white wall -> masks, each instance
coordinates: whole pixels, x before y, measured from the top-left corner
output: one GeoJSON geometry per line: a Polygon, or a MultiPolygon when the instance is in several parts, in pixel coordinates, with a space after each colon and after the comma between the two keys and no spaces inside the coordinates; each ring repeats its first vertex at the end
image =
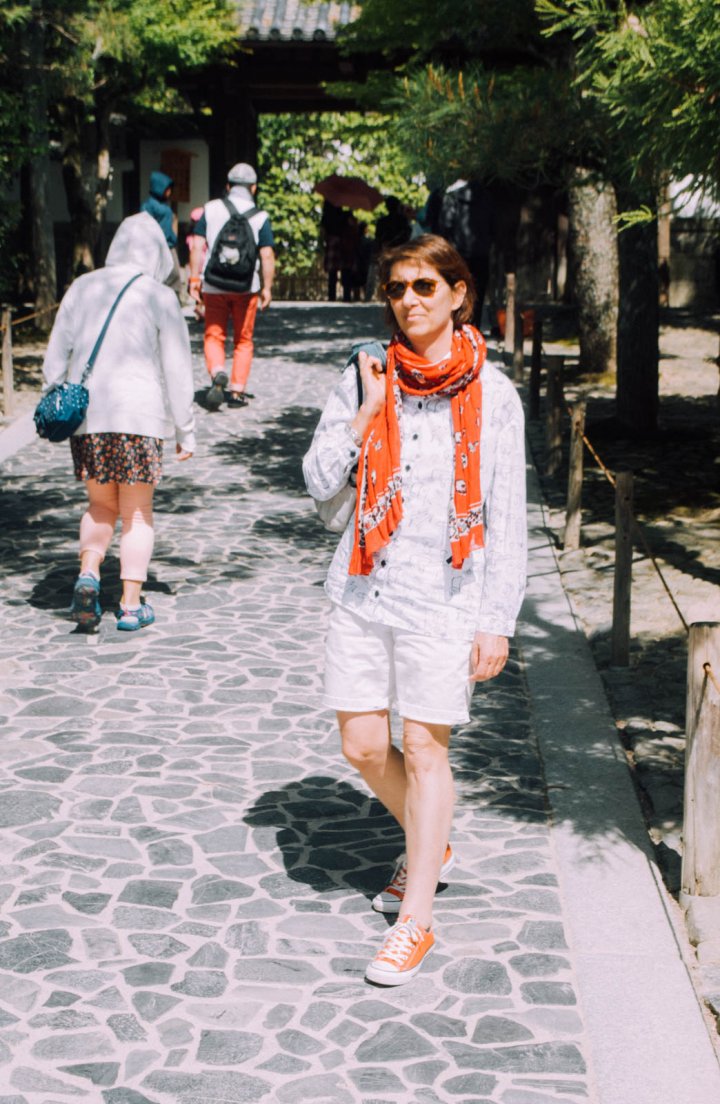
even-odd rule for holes
{"type": "Polygon", "coordinates": [[[209,156],[207,143],[203,140],[195,138],[187,139],[174,138],[165,140],[143,140],[140,144],[140,203],[148,196],[150,172],[161,168],[161,151],[168,149],[186,150],[192,154],[190,177],[190,202],[177,202],[177,214],[180,222],[187,222],[193,207],[201,206],[211,198],[209,194],[209,156]]]}

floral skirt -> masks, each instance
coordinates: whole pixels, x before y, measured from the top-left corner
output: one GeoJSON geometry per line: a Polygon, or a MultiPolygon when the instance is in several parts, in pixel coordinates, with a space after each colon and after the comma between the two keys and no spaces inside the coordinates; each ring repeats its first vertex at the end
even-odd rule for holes
{"type": "Polygon", "coordinates": [[[93,479],[102,484],[113,482],[123,484],[146,483],[157,485],[161,479],[163,443],[161,439],[138,435],[115,433],[81,434],[70,438],[70,442],[76,480],[93,479]]]}

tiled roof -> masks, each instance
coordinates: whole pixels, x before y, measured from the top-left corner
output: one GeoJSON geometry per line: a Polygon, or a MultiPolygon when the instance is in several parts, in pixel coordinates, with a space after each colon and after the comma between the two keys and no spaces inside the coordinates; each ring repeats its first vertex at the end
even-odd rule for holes
{"type": "Polygon", "coordinates": [[[338,3],[334,2],[309,4],[300,0],[233,0],[240,11],[241,37],[244,41],[329,41],[335,38],[336,30],[350,22],[359,15],[360,10],[357,4],[346,2],[338,3]]]}

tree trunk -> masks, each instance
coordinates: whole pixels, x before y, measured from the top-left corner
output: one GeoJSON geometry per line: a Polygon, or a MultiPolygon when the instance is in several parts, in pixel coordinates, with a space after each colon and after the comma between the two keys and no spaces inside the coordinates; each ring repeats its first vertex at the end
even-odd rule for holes
{"type": "Polygon", "coordinates": [[[28,117],[33,153],[29,163],[29,195],[32,239],[33,278],[36,310],[42,311],[36,321],[37,328],[49,333],[53,319],[50,308],[57,300],[57,288],[54,231],[49,204],[49,139],[47,119],[47,87],[45,71],[45,22],[40,0],[33,0],[33,17],[29,22],[27,31],[28,63],[26,88],[28,117]]]}
{"type": "Polygon", "coordinates": [[[105,108],[96,108],[96,122],[85,120],[85,104],[64,104],[61,111],[63,131],[63,174],[71,221],[73,245],[71,278],[93,269],[98,261],[98,250],[104,216],[107,205],[112,172],[110,163],[108,130],[109,110],[105,108]]]}
{"type": "MultiPolygon", "coordinates": [[[[618,339],[617,417],[622,427],[636,435],[648,437],[657,431],[659,407],[659,293],[657,220],[653,220],[621,231],[618,236],[620,284],[618,339]]],[[[637,208],[649,198],[618,191],[618,206],[620,210],[631,210],[637,208]]],[[[647,205],[655,207],[654,195],[647,205]]]]}
{"type": "MultiPolygon", "coordinates": [[[[110,110],[107,104],[101,105],[97,103],[96,108],[97,132],[96,180],[94,203],[95,207],[95,219],[97,227],[97,240],[104,253],[103,230],[107,206],[110,198],[113,172],[110,154],[110,110]]],[[[95,263],[103,263],[104,257],[99,257],[96,248],[95,263]]]]}
{"type": "Polygon", "coordinates": [[[63,140],[63,175],[70,217],[72,237],[71,270],[67,275],[69,280],[94,268],[98,229],[95,213],[96,167],[96,129],[94,121],[86,119],[87,111],[86,105],[77,101],[67,101],[59,106],[63,140]]]}
{"type": "Polygon", "coordinates": [[[580,348],[580,361],[583,371],[595,374],[615,373],[617,365],[618,267],[617,233],[613,219],[616,213],[615,195],[612,186],[596,179],[582,169],[576,169],[569,187],[570,252],[573,269],[573,281],[577,304],[580,348]]]}

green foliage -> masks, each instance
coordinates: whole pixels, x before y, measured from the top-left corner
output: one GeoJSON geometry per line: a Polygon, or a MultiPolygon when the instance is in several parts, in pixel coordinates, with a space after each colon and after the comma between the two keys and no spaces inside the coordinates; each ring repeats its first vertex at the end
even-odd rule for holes
{"type": "Polygon", "coordinates": [[[83,114],[83,125],[93,121],[100,105],[108,109],[129,111],[136,104],[144,109],[159,104],[166,108],[168,83],[176,74],[197,68],[237,47],[236,11],[230,0],[24,0],[0,5],[0,61],[3,71],[3,88],[0,92],[0,181],[9,177],[37,151],[28,126],[29,114],[24,106],[29,87],[41,80],[45,86],[43,97],[51,104],[48,124],[55,137],[61,137],[61,123],[83,114]],[[34,73],[29,62],[29,33],[42,27],[43,67],[34,73]],[[82,105],[73,113],[66,111],[69,104],[82,105]]]}
{"type": "Polygon", "coordinates": [[[719,0],[652,0],[643,4],[612,0],[536,0],[539,13],[547,23],[547,35],[571,35],[576,45],[577,87],[585,101],[591,101],[608,116],[616,142],[625,153],[629,177],[640,182],[654,179],[660,167],[680,177],[691,173],[717,193],[720,188],[720,13],[719,0]]]}
{"type": "Polygon", "coordinates": [[[412,72],[397,86],[392,102],[397,111],[396,138],[403,143],[414,165],[423,166],[432,177],[447,183],[460,176],[506,181],[532,187],[543,182],[561,182],[569,162],[586,159],[595,141],[595,130],[573,95],[567,70],[544,67],[515,68],[495,73],[476,63],[456,72],[434,65],[412,72]]]}
{"type": "Polygon", "coordinates": [[[77,29],[80,37],[91,50],[97,82],[108,82],[133,91],[147,85],[161,85],[178,73],[197,69],[235,45],[237,40],[237,28],[232,9],[226,0],[96,0],[89,11],[78,19],[77,29]]]}
{"type": "Polygon", "coordinates": [[[340,38],[348,51],[381,51],[395,70],[371,72],[365,85],[339,86],[334,90],[391,113],[394,137],[416,172],[424,172],[434,181],[447,183],[459,176],[474,176],[532,187],[541,182],[563,183],[570,163],[597,160],[599,130],[592,110],[584,110],[572,86],[564,43],[543,39],[533,0],[417,0],[410,8],[388,4],[383,0],[365,0],[359,17],[340,38]]]}
{"type": "Polygon", "coordinates": [[[639,208],[632,210],[627,210],[617,214],[614,218],[615,224],[620,232],[650,223],[657,218],[657,212],[645,204],[639,208]]]}
{"type": "MultiPolygon", "coordinates": [[[[305,115],[275,115],[261,117],[259,129],[259,169],[262,206],[270,215],[275,236],[279,271],[288,275],[308,271],[316,264],[320,248],[320,222],[323,198],[313,191],[314,184],[332,173],[348,176],[359,176],[386,195],[395,195],[403,202],[415,207],[424,202],[427,193],[422,176],[413,176],[404,149],[392,138],[387,117],[377,114],[344,113],[320,113],[305,115]]],[[[360,220],[370,224],[385,210],[382,206],[375,212],[355,212],[360,220]]]]}
{"type": "Polygon", "coordinates": [[[351,52],[378,52],[402,65],[412,65],[434,58],[482,57],[490,51],[499,52],[518,51],[524,55],[533,53],[539,43],[539,28],[535,17],[533,0],[417,0],[412,4],[389,3],[385,0],[364,0],[359,17],[338,35],[341,45],[351,52]]]}
{"type": "Polygon", "coordinates": [[[145,107],[155,98],[165,100],[165,87],[175,76],[201,67],[213,59],[227,54],[237,44],[237,26],[231,0],[85,0],[67,23],[68,32],[76,43],[73,68],[65,73],[69,92],[88,102],[90,107],[97,99],[112,102],[114,108],[127,108],[137,96],[145,107]]]}

